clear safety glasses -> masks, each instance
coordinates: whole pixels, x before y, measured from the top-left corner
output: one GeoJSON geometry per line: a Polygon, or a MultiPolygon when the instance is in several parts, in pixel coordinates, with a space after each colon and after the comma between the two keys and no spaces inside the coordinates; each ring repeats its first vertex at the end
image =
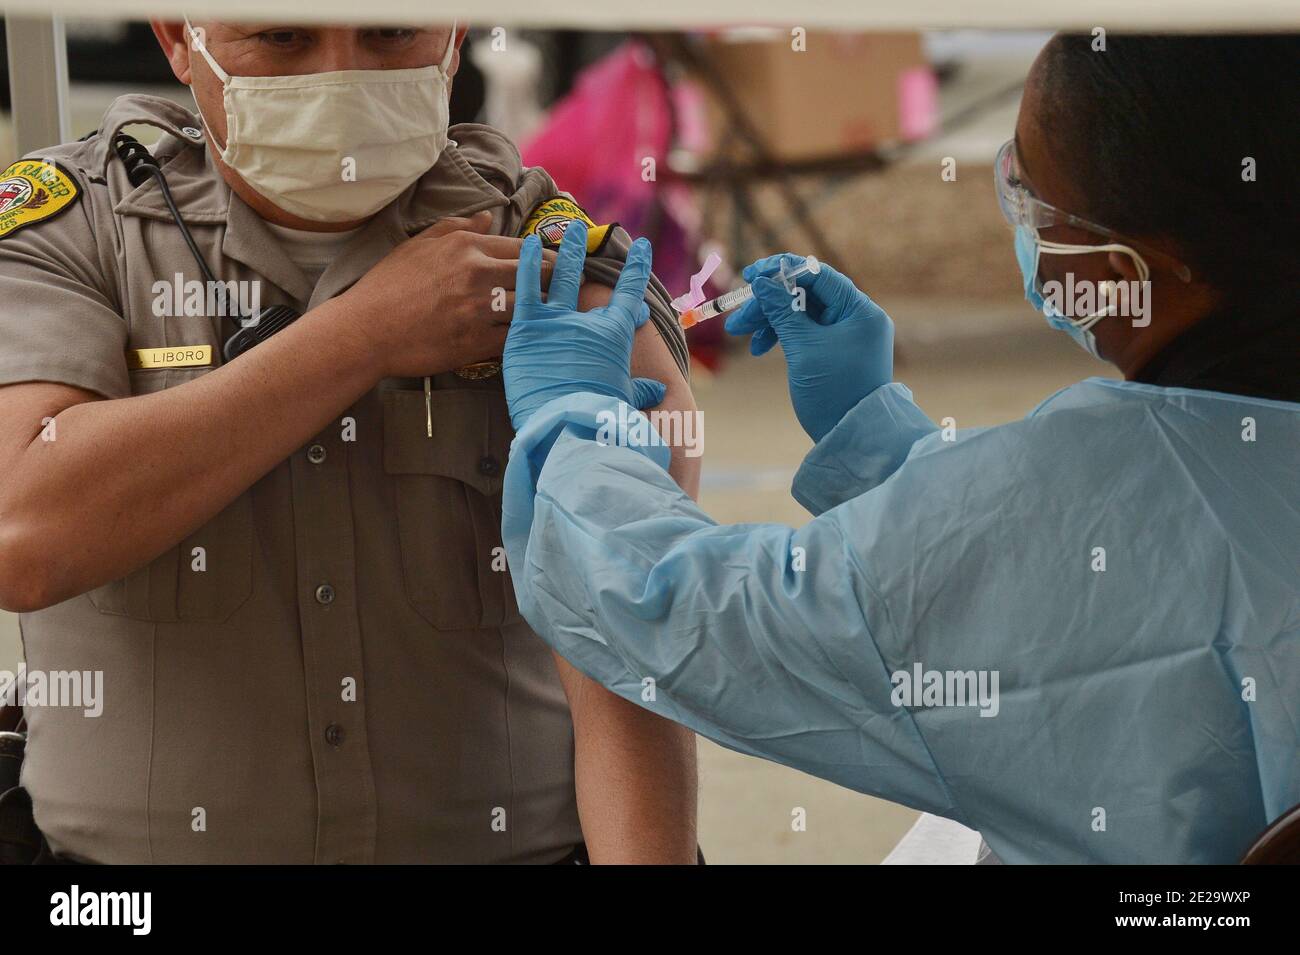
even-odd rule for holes
{"type": "Polygon", "coordinates": [[[1144,256],[1163,263],[1184,282],[1191,282],[1191,270],[1176,258],[1146,246],[1105,227],[1063,211],[1037,198],[1023,175],[1013,139],[1007,141],[998,151],[994,166],[995,188],[1001,210],[1006,220],[1013,226],[1023,225],[1035,230],[1057,225],[1069,225],[1130,247],[1144,256]]]}

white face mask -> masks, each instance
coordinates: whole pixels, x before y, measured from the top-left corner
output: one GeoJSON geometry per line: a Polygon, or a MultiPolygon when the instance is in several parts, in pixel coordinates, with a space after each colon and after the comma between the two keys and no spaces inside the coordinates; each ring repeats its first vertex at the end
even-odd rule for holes
{"type": "MultiPolygon", "coordinates": [[[[387,70],[352,70],[299,75],[242,77],[228,75],[216,62],[186,19],[192,43],[222,82],[227,135],[220,158],[257,192],[284,211],[315,222],[344,222],[366,218],[385,206],[435,164],[448,143],[449,66],[454,49],[455,25],[440,66],[387,70]]],[[[218,141],[199,111],[213,143],[218,141]]]]}

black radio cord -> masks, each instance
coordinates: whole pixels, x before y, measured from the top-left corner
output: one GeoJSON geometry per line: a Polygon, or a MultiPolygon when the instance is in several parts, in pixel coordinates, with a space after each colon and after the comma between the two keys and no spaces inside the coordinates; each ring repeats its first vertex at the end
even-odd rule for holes
{"type": "Polygon", "coordinates": [[[177,207],[168,184],[157,162],[147,148],[132,136],[119,131],[113,139],[113,146],[124,166],[129,180],[133,186],[140,186],[151,177],[156,181],[163,199],[195,260],[201,273],[211,288],[216,289],[224,300],[224,286],[218,284],[177,207]]]}
{"type": "Polygon", "coordinates": [[[237,326],[236,331],[226,339],[221,352],[228,362],[292,324],[301,315],[296,309],[285,305],[275,305],[260,309],[250,315],[245,315],[237,300],[229,301],[226,284],[216,279],[179,212],[168,184],[157,162],[145,146],[127,134],[118,131],[113,140],[113,147],[122,161],[131,184],[138,187],[151,178],[156,181],[164,201],[195,260],[209,290],[209,301],[216,307],[218,324],[221,317],[230,318],[237,326]]]}

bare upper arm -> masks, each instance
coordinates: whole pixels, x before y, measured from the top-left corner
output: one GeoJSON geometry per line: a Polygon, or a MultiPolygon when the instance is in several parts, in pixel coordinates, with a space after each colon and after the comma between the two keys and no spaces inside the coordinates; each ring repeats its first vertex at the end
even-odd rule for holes
{"type": "MultiPolygon", "coordinates": [[[[631,363],[632,376],[658,379],[668,387],[664,400],[655,410],[681,413],[683,424],[680,434],[698,437],[702,444],[703,430],[698,421],[699,413],[690,387],[653,322],[647,322],[636,332],[631,363]],[[684,421],[687,415],[694,417],[692,422],[684,421]]],[[[698,443],[690,445],[682,441],[673,441],[665,435],[671,442],[670,448],[672,456],[669,473],[683,490],[693,498],[698,498],[701,466],[700,447],[698,443]]],[[[612,293],[610,287],[588,281],[581,287],[578,307],[585,311],[607,303],[612,293]]]]}

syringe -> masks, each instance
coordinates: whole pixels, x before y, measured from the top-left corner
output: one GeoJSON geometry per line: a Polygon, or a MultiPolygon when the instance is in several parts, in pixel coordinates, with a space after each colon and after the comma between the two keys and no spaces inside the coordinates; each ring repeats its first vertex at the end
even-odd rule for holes
{"type": "MultiPolygon", "coordinates": [[[[678,319],[682,328],[688,328],[736,308],[753,298],[753,289],[751,284],[746,284],[735,289],[681,312],[678,319]]],[[[795,281],[799,276],[809,273],[816,275],[820,272],[820,263],[814,256],[808,256],[801,265],[789,267],[783,258],[781,265],[780,277],[788,292],[793,295],[796,287],[795,281]]]]}

